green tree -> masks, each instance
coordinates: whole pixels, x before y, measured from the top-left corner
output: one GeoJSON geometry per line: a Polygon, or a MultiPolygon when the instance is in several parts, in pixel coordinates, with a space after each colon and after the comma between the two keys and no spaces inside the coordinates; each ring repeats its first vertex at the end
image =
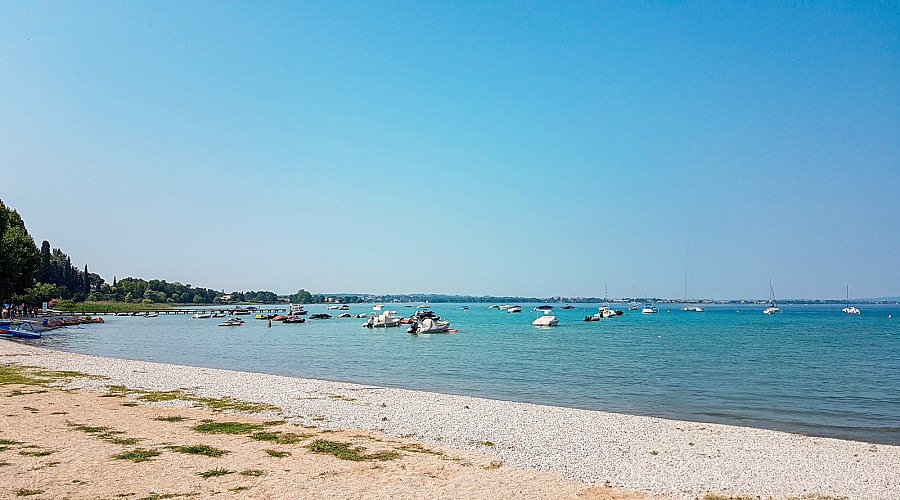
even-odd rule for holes
{"type": "Polygon", "coordinates": [[[28,233],[20,216],[15,210],[9,210],[0,199],[0,299],[10,299],[15,294],[23,294],[34,282],[40,259],[39,253],[33,239],[28,233]]]}

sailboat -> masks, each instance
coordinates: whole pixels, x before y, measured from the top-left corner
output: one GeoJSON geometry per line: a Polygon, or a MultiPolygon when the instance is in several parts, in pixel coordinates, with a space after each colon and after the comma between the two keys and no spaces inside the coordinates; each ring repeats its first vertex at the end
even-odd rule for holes
{"type": "Polygon", "coordinates": [[[847,285],[847,306],[841,310],[844,313],[854,315],[860,315],[861,311],[856,307],[849,304],[849,285],[847,285]]]}
{"type": "Polygon", "coordinates": [[[778,306],[777,308],[774,290],[772,286],[771,279],[770,280],[770,305],[762,312],[768,315],[781,313],[783,312],[778,306]]]}
{"type": "Polygon", "coordinates": [[[686,265],[685,270],[684,302],[686,305],[680,309],[683,311],[692,312],[704,312],[703,308],[699,306],[689,305],[688,292],[688,270],[686,265]]]}

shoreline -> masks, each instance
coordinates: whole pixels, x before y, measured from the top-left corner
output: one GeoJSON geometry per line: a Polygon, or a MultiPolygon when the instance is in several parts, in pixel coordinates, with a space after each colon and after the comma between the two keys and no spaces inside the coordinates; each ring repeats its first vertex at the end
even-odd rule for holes
{"type": "Polygon", "coordinates": [[[777,431],[602,412],[310,379],[109,358],[51,350],[14,342],[0,342],[0,355],[5,362],[101,375],[109,380],[77,379],[71,388],[104,393],[108,384],[158,391],[186,389],[199,396],[226,397],[275,405],[289,422],[329,429],[359,429],[379,432],[395,438],[413,439],[447,448],[489,454],[504,464],[544,472],[558,473],[569,480],[592,486],[608,486],[675,499],[703,498],[706,494],[782,498],[818,495],[822,498],[885,500],[900,498],[900,479],[896,464],[900,463],[900,447],[797,435],[777,431]]]}

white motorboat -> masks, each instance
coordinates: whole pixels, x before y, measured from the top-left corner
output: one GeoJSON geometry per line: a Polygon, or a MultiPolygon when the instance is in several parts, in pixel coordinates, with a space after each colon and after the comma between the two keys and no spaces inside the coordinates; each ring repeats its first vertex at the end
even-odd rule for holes
{"type": "Polygon", "coordinates": [[[686,306],[681,308],[682,311],[695,312],[704,312],[704,308],[697,306],[686,306]]]}
{"type": "Polygon", "coordinates": [[[370,319],[366,322],[361,325],[369,328],[382,328],[395,327],[399,326],[402,319],[400,317],[393,315],[393,311],[387,311],[380,315],[368,318],[370,319]]]}
{"type": "Polygon", "coordinates": [[[417,308],[418,309],[427,309],[431,307],[429,303],[427,301],[423,303],[418,305],[417,308]]]}
{"type": "Polygon", "coordinates": [[[307,313],[303,305],[290,303],[290,312],[289,316],[295,316],[306,315],[307,313]]]}
{"type": "Polygon", "coordinates": [[[497,309],[502,310],[507,310],[511,307],[514,307],[510,305],[501,305],[497,307],[497,309]]]}
{"type": "Polygon", "coordinates": [[[199,313],[199,312],[192,315],[192,319],[208,319],[212,317],[212,314],[208,313],[199,313]]]}
{"type": "Polygon", "coordinates": [[[642,314],[654,314],[658,313],[658,308],[654,305],[649,303],[644,305],[643,309],[641,310],[642,314]]]}
{"type": "Polygon", "coordinates": [[[536,311],[540,312],[551,311],[554,309],[554,306],[548,305],[542,305],[534,308],[533,310],[536,311]]]}
{"type": "Polygon", "coordinates": [[[339,309],[340,306],[336,305],[332,305],[327,307],[328,310],[335,310],[339,309]]]}
{"type": "Polygon", "coordinates": [[[522,307],[518,306],[510,306],[506,309],[507,313],[518,313],[522,312],[522,307]]]}
{"type": "Polygon", "coordinates": [[[450,333],[450,322],[445,320],[441,320],[438,318],[424,317],[419,319],[411,325],[407,332],[413,334],[450,333]]]}
{"type": "Polygon", "coordinates": [[[545,310],[543,315],[535,319],[532,323],[533,326],[539,327],[543,327],[558,326],[559,320],[557,316],[551,314],[551,310],[545,310]]]}
{"type": "Polygon", "coordinates": [[[240,318],[231,318],[222,323],[221,323],[217,326],[243,326],[244,324],[244,320],[240,318]]]}
{"type": "Polygon", "coordinates": [[[860,315],[861,311],[857,308],[855,306],[851,306],[849,303],[849,286],[847,286],[847,306],[841,310],[844,313],[854,315],[860,315]]]}
{"type": "Polygon", "coordinates": [[[383,308],[384,307],[380,304],[376,304],[374,305],[373,306],[373,311],[381,311],[383,308]]]}
{"type": "Polygon", "coordinates": [[[765,310],[764,308],[763,314],[769,315],[782,313],[783,311],[777,306],[775,296],[774,290],[772,286],[771,279],[770,280],[770,304],[765,310]]]}

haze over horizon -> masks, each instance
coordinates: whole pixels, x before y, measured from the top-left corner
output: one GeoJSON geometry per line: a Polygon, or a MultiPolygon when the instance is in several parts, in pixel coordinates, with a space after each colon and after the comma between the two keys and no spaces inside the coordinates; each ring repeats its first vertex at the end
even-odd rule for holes
{"type": "Polygon", "coordinates": [[[684,297],[703,298],[767,298],[770,278],[779,298],[839,299],[887,297],[900,296],[900,6],[895,2],[788,5],[776,2],[719,5],[689,2],[676,5],[526,2],[405,4],[385,2],[155,3],[9,1],[0,6],[0,199],[20,213],[37,245],[45,239],[108,280],[130,276],[226,290],[398,293],[539,296],[611,296],[684,297]]]}

